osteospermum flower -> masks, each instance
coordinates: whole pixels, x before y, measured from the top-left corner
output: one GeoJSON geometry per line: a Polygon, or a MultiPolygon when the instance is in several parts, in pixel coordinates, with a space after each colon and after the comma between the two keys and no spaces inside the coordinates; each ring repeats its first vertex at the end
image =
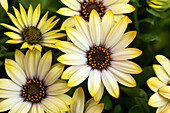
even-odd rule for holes
{"type": "Polygon", "coordinates": [[[0,1],[1,6],[5,9],[6,13],[8,10],[8,1],[6,0],[0,0],[0,1]]]}
{"type": "Polygon", "coordinates": [[[2,78],[0,80],[0,98],[3,98],[4,100],[0,102],[0,112],[6,111],[9,110],[9,113],[28,113],[26,112],[35,113],[43,113],[44,111],[49,113],[50,112],[60,113],[60,111],[68,111],[70,110],[68,105],[73,104],[74,100],[70,97],[67,95],[63,93],[67,92],[70,89],[65,81],[58,79],[60,76],[64,68],[64,65],[59,63],[55,64],[51,67],[52,57],[52,52],[50,51],[46,52],[42,57],[40,52],[36,50],[28,50],[28,51],[25,56],[21,51],[17,50],[16,49],[15,56],[15,61],[10,59],[5,59],[5,68],[8,75],[10,79],[2,78]]]}
{"type": "Polygon", "coordinates": [[[55,46],[54,44],[59,40],[55,39],[64,36],[66,35],[61,33],[56,33],[60,31],[61,30],[56,30],[48,31],[50,30],[56,25],[59,20],[60,19],[53,21],[56,17],[57,16],[53,16],[47,20],[48,14],[48,12],[44,15],[40,21],[39,22],[40,14],[40,4],[35,8],[34,12],[31,4],[29,8],[27,13],[27,15],[25,10],[21,4],[19,4],[20,6],[20,12],[14,7],[13,7],[15,14],[15,16],[10,13],[7,13],[9,17],[13,23],[16,27],[2,23],[0,25],[1,25],[9,29],[15,31],[13,32],[5,32],[4,34],[13,39],[7,41],[6,43],[16,44],[19,43],[23,43],[23,44],[20,49],[25,48],[33,49],[34,47],[41,52],[42,48],[41,45],[53,48],[55,48],[55,46]]]}
{"type": "MultiPolygon", "coordinates": [[[[85,105],[85,95],[82,87],[80,87],[76,89],[73,95],[73,98],[75,102],[75,104],[70,105],[70,109],[72,109],[68,112],[71,113],[101,113],[103,111],[104,107],[104,103],[97,104],[99,103],[97,102],[95,102],[93,98],[89,99],[86,103],[85,105]]],[[[65,113],[67,112],[63,112],[61,113],[65,113]]]]}
{"type": "Polygon", "coordinates": [[[135,9],[132,5],[128,4],[129,0],[61,0],[67,7],[60,8],[57,12],[58,13],[65,16],[70,16],[70,18],[66,19],[62,25],[61,28],[62,30],[66,28],[64,27],[72,26],[70,27],[74,26],[74,15],[79,15],[85,19],[83,20],[89,20],[89,16],[92,10],[95,9],[98,13],[100,17],[104,17],[102,16],[110,9],[112,10],[115,15],[115,21],[118,21],[122,16],[123,18],[123,14],[129,13],[134,11],[135,9]]]}
{"type": "Polygon", "coordinates": [[[126,48],[133,40],[136,35],[136,31],[131,31],[124,34],[127,27],[128,21],[128,17],[126,16],[121,19],[118,23],[114,23],[114,15],[110,9],[104,16],[101,23],[100,15],[99,17],[98,13],[93,9],[90,16],[89,23],[85,21],[82,17],[78,16],[74,18],[76,29],[72,28],[66,28],[66,33],[73,43],[69,42],[63,41],[56,43],[56,46],[62,51],[66,53],[66,54],[60,56],[57,60],[63,64],[72,65],[64,71],[61,78],[64,79],[69,79],[68,86],[72,87],[78,85],[88,78],[88,89],[90,93],[94,98],[95,95],[95,101],[99,101],[103,94],[103,87],[105,87],[111,96],[118,98],[119,96],[119,89],[117,81],[122,84],[127,86],[132,87],[136,86],[136,83],[134,79],[130,74],[136,74],[141,72],[143,70],[137,64],[127,60],[134,58],[138,56],[142,53],[139,49],[133,48],[126,48]]]}
{"type": "Polygon", "coordinates": [[[169,113],[170,111],[170,63],[169,59],[162,55],[156,55],[156,57],[157,61],[162,65],[154,64],[153,67],[154,71],[157,77],[151,77],[151,78],[147,80],[147,83],[150,89],[155,92],[150,98],[148,102],[149,105],[153,107],[158,107],[157,111],[155,112],[158,113],[169,113]]]}

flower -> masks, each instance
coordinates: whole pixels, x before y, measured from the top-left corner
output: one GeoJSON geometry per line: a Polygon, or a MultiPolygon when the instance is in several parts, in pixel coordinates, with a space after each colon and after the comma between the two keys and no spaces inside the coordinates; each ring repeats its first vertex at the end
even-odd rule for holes
{"type": "Polygon", "coordinates": [[[32,5],[30,5],[27,15],[25,10],[21,4],[19,4],[20,6],[20,12],[14,7],[13,7],[15,14],[15,16],[10,13],[7,13],[9,17],[13,23],[16,27],[2,23],[0,25],[1,25],[15,32],[5,32],[4,34],[11,38],[12,38],[12,40],[8,40],[6,43],[16,44],[19,43],[23,43],[22,47],[21,45],[21,49],[24,48],[28,48],[32,50],[34,47],[41,52],[42,48],[41,45],[53,48],[55,48],[55,46],[54,44],[58,41],[56,38],[62,37],[66,35],[61,33],[56,33],[60,31],[61,30],[56,30],[48,31],[50,30],[56,25],[59,20],[60,19],[58,19],[53,22],[52,22],[56,17],[57,16],[53,16],[47,20],[48,12],[44,15],[40,21],[39,20],[40,17],[40,3],[35,9],[33,13],[33,10],[32,5]],[[39,22],[38,24],[38,20],[39,22]]]}
{"type": "Polygon", "coordinates": [[[0,3],[7,13],[8,9],[8,1],[6,0],[0,0],[0,3]]]}
{"type": "MultiPolygon", "coordinates": [[[[97,102],[95,102],[93,98],[89,99],[86,103],[85,105],[85,97],[84,92],[82,87],[78,87],[75,91],[73,95],[73,98],[75,102],[75,104],[70,105],[70,107],[71,111],[68,113],[101,113],[103,111],[104,107],[104,103],[97,104],[99,103],[97,102]]],[[[65,113],[67,112],[63,112],[61,113],[65,113]]]]}
{"type": "Polygon", "coordinates": [[[66,54],[60,56],[57,60],[62,63],[68,65],[72,65],[64,71],[61,77],[63,79],[69,79],[68,84],[69,87],[73,87],[78,85],[83,82],[88,77],[88,89],[90,93],[95,99],[95,101],[99,101],[102,98],[104,85],[109,94],[116,98],[120,97],[119,96],[119,89],[117,81],[125,86],[134,87],[137,85],[134,79],[130,74],[139,74],[142,70],[139,65],[135,63],[127,60],[134,58],[138,56],[143,52],[138,49],[134,48],[126,48],[133,40],[136,35],[136,31],[130,31],[124,34],[128,24],[128,17],[126,16],[121,19],[116,23],[114,23],[114,16],[111,10],[105,13],[101,23],[100,17],[96,11],[97,10],[93,10],[90,15],[89,23],[87,22],[81,17],[77,15],[74,18],[76,29],[70,27],[66,28],[66,33],[73,43],[69,42],[63,41],[56,43],[57,48],[62,51],[66,53],[66,54]]]}
{"type": "Polygon", "coordinates": [[[157,11],[161,11],[159,12],[163,11],[168,10],[166,9],[170,8],[170,0],[147,0],[147,2],[149,6],[157,11]]]}
{"type": "Polygon", "coordinates": [[[83,20],[87,20],[88,22],[89,18],[90,12],[94,9],[98,12],[100,17],[104,17],[102,16],[110,9],[112,10],[115,15],[115,21],[117,21],[124,16],[122,15],[128,13],[129,13],[134,11],[135,9],[132,5],[128,4],[129,0],[61,0],[67,7],[60,8],[57,12],[58,13],[65,16],[70,16],[69,18],[65,20],[61,27],[62,30],[69,26],[72,27],[74,26],[74,15],[79,15],[85,19],[83,20]]]}
{"type": "Polygon", "coordinates": [[[156,55],[156,57],[157,61],[162,65],[154,64],[153,67],[154,71],[157,77],[151,77],[151,78],[147,80],[147,83],[150,89],[155,92],[150,98],[148,102],[149,105],[153,107],[158,107],[157,111],[155,112],[158,113],[168,113],[168,110],[170,113],[170,94],[169,96],[170,92],[170,63],[169,59],[162,55],[156,55]]]}
{"type": "Polygon", "coordinates": [[[31,50],[28,50],[25,56],[21,51],[17,50],[16,49],[15,56],[15,61],[10,59],[5,58],[5,68],[8,75],[10,79],[2,78],[0,80],[0,98],[3,98],[4,100],[0,102],[0,112],[10,110],[9,113],[21,113],[34,112],[41,113],[45,111],[48,112],[53,112],[58,113],[61,111],[68,111],[70,110],[68,105],[73,104],[74,100],[70,97],[68,95],[64,94],[66,92],[71,88],[67,87],[67,83],[64,80],[58,79],[63,71],[64,67],[64,65],[59,63],[55,64],[51,67],[52,57],[52,52],[50,51],[46,52],[41,59],[41,53],[35,49],[31,50]]]}

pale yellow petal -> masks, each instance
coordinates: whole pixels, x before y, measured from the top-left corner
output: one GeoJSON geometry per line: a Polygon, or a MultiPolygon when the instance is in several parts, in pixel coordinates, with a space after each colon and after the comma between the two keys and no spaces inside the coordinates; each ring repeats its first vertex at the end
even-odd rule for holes
{"type": "Polygon", "coordinates": [[[162,96],[170,100],[170,86],[164,86],[160,88],[159,87],[158,93],[162,96]]]}
{"type": "Polygon", "coordinates": [[[65,7],[60,8],[58,11],[55,11],[60,14],[65,16],[69,16],[80,15],[80,13],[79,12],[72,9],[65,7]]]}
{"type": "Polygon", "coordinates": [[[28,25],[29,27],[32,26],[32,22],[33,18],[32,15],[33,17],[33,8],[31,4],[30,5],[28,11],[28,17],[27,15],[28,19],[28,25]]]}
{"type": "Polygon", "coordinates": [[[39,21],[40,15],[40,10],[41,12],[40,8],[40,4],[38,4],[34,11],[32,18],[33,18],[32,21],[32,26],[36,26],[38,21],[39,21]]]}
{"type": "Polygon", "coordinates": [[[6,43],[15,44],[22,43],[24,41],[20,40],[7,40],[6,43]]]}
{"type": "Polygon", "coordinates": [[[28,26],[28,22],[26,12],[22,5],[20,4],[22,3],[19,3],[21,15],[23,21],[25,26],[27,27],[28,26]]]}
{"type": "Polygon", "coordinates": [[[0,2],[2,6],[5,10],[7,13],[8,9],[8,1],[6,0],[1,0],[0,2]]]}
{"type": "Polygon", "coordinates": [[[74,23],[74,19],[75,18],[71,17],[67,19],[63,22],[61,27],[60,30],[65,30],[66,27],[71,27],[75,26],[74,23]]]}
{"type": "Polygon", "coordinates": [[[22,38],[22,36],[16,33],[12,32],[5,32],[4,34],[11,38],[15,40],[21,40],[22,38]]]}
{"type": "Polygon", "coordinates": [[[61,3],[62,1],[65,5],[74,10],[78,10],[77,11],[81,10],[81,4],[76,0],[61,0],[61,3]]]}
{"type": "Polygon", "coordinates": [[[1,25],[6,28],[14,31],[18,33],[21,33],[21,30],[16,28],[17,27],[14,27],[10,25],[8,25],[4,23],[0,23],[0,25],[1,25]]]}

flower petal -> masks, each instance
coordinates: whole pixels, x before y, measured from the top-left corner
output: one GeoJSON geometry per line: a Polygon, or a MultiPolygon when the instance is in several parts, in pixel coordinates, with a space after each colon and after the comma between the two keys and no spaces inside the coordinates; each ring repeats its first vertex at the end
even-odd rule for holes
{"type": "Polygon", "coordinates": [[[52,53],[50,49],[49,51],[44,54],[40,60],[38,66],[37,75],[38,75],[40,80],[43,80],[46,75],[50,69],[52,61],[52,53]]]}
{"type": "Polygon", "coordinates": [[[31,27],[32,25],[32,21],[33,17],[32,19],[33,15],[33,8],[31,4],[30,5],[28,11],[28,16],[27,14],[28,19],[27,17],[28,21],[28,26],[31,27]]]}
{"type": "Polygon", "coordinates": [[[112,47],[119,41],[126,29],[128,24],[128,17],[126,16],[124,17],[117,22],[112,28],[108,34],[106,38],[105,43],[104,43],[106,48],[111,48],[112,47]]]}
{"type": "Polygon", "coordinates": [[[170,99],[170,86],[164,86],[160,88],[159,87],[158,93],[162,96],[168,99],[170,99]]]}
{"type": "Polygon", "coordinates": [[[64,69],[64,65],[59,63],[56,63],[58,64],[54,64],[56,65],[49,71],[44,80],[46,82],[44,83],[47,87],[48,86],[52,84],[59,78],[62,73],[64,69]]]}
{"type": "Polygon", "coordinates": [[[8,113],[16,113],[17,111],[22,105],[24,103],[22,99],[21,101],[18,102],[14,105],[13,105],[8,113]]]}
{"type": "Polygon", "coordinates": [[[21,95],[20,91],[12,91],[10,90],[0,89],[0,98],[9,98],[14,97],[20,95],[21,95]]]}
{"type": "Polygon", "coordinates": [[[70,105],[75,104],[74,100],[72,100],[74,99],[69,96],[65,94],[61,94],[61,95],[54,96],[56,97],[63,101],[68,105],[70,105]]]}
{"type": "Polygon", "coordinates": [[[58,13],[65,16],[70,16],[79,15],[80,13],[79,12],[72,9],[65,7],[60,8],[57,12],[58,13]]]}
{"type": "Polygon", "coordinates": [[[89,65],[84,65],[81,69],[74,73],[70,78],[68,82],[68,86],[71,87],[73,87],[79,85],[81,83],[88,77],[91,70],[91,67],[87,66],[89,65]]]}
{"type": "Polygon", "coordinates": [[[104,86],[102,82],[101,85],[97,93],[94,97],[94,100],[97,102],[99,102],[101,99],[103,95],[104,91],[104,86]]]}
{"type": "Polygon", "coordinates": [[[21,17],[21,15],[19,11],[14,7],[13,7],[15,14],[16,18],[21,26],[22,26],[23,29],[25,26],[21,17]]]}
{"type": "Polygon", "coordinates": [[[103,3],[104,6],[108,6],[115,3],[115,2],[119,0],[104,0],[103,3]]]}
{"type": "Polygon", "coordinates": [[[58,60],[58,61],[64,64],[69,65],[81,65],[86,64],[87,60],[88,59],[84,56],[86,55],[77,54],[73,54],[69,53],[67,54],[62,55],[56,59],[58,60]]]}
{"type": "Polygon", "coordinates": [[[123,60],[132,59],[137,57],[141,55],[142,53],[142,51],[136,48],[125,48],[125,49],[114,51],[112,55],[111,56],[112,59],[115,60],[123,60]]]}
{"type": "Polygon", "coordinates": [[[32,105],[32,103],[30,102],[25,101],[19,108],[17,111],[17,113],[27,113],[30,109],[32,105]]]}
{"type": "Polygon", "coordinates": [[[101,86],[101,72],[99,70],[95,69],[93,70],[91,70],[88,80],[88,88],[89,92],[93,98],[95,95],[96,95],[99,90],[99,89],[101,86]]]}
{"type": "Polygon", "coordinates": [[[103,36],[103,31],[100,17],[96,10],[92,10],[90,14],[89,21],[89,26],[92,40],[94,45],[99,46],[101,44],[101,40],[103,36]]]}
{"type": "Polygon", "coordinates": [[[1,2],[0,2],[2,6],[5,10],[7,13],[8,9],[8,1],[6,0],[1,0],[1,2]]]}
{"type": "Polygon", "coordinates": [[[21,35],[18,34],[13,32],[5,32],[4,34],[13,39],[17,40],[21,40],[22,39],[21,35]]]}
{"type": "Polygon", "coordinates": [[[16,44],[24,42],[21,40],[7,40],[5,43],[16,44]]]}
{"type": "Polygon", "coordinates": [[[37,27],[38,29],[42,29],[44,26],[44,25],[46,22],[48,15],[49,12],[47,11],[43,17],[41,19],[37,27]]]}
{"type": "Polygon", "coordinates": [[[131,61],[112,61],[110,62],[112,67],[122,72],[127,73],[134,74],[138,74],[142,72],[142,70],[140,66],[135,63],[131,61]]]}
{"type": "Polygon", "coordinates": [[[163,67],[161,65],[155,64],[153,65],[153,69],[155,73],[160,80],[166,84],[168,84],[168,83],[170,80],[170,78],[163,67]]]}
{"type": "Polygon", "coordinates": [[[170,77],[170,63],[169,59],[162,55],[156,55],[156,58],[158,62],[162,65],[170,77]]]}
{"type": "Polygon", "coordinates": [[[40,10],[41,12],[40,8],[40,4],[38,4],[34,11],[32,18],[33,18],[32,21],[32,26],[36,26],[38,21],[39,21],[40,15],[40,10]]]}
{"type": "Polygon", "coordinates": [[[23,21],[26,27],[28,26],[28,24],[27,21],[28,23],[27,18],[26,11],[25,10],[21,4],[22,3],[19,3],[21,15],[23,21]]]}
{"type": "Polygon", "coordinates": [[[66,27],[71,27],[75,26],[74,22],[74,18],[73,17],[69,17],[71,18],[68,18],[63,22],[61,27],[60,30],[65,30],[66,27]]]}
{"type": "Polygon", "coordinates": [[[73,95],[73,98],[75,102],[76,103],[70,106],[71,110],[71,113],[83,113],[84,109],[85,99],[85,95],[82,87],[80,87],[76,89],[73,95]]]}
{"type": "Polygon", "coordinates": [[[157,92],[159,88],[162,88],[160,87],[167,85],[161,81],[156,77],[151,77],[151,78],[147,80],[147,83],[149,87],[152,91],[157,92]]]}
{"type": "Polygon", "coordinates": [[[24,54],[20,51],[16,49],[15,54],[15,60],[18,65],[22,68],[23,71],[24,69],[24,54]]]}
{"type": "Polygon", "coordinates": [[[89,46],[89,42],[88,44],[87,39],[86,41],[83,35],[82,37],[82,34],[75,29],[73,28],[66,28],[66,32],[68,36],[75,45],[84,51],[86,51],[90,49],[89,46]]]}
{"type": "Polygon", "coordinates": [[[114,97],[117,98],[119,97],[119,88],[116,80],[112,74],[112,73],[109,72],[111,71],[107,71],[103,69],[102,72],[102,80],[105,87],[109,94],[114,97]]]}
{"type": "Polygon", "coordinates": [[[61,0],[61,3],[62,1],[65,5],[74,10],[78,10],[77,11],[81,10],[80,3],[76,0],[61,0]]]}
{"type": "Polygon", "coordinates": [[[130,74],[124,73],[115,69],[111,67],[108,67],[108,69],[114,76],[117,81],[122,84],[128,87],[135,87],[136,85],[136,81],[135,80],[130,74]]]}
{"type": "Polygon", "coordinates": [[[93,106],[88,109],[85,110],[85,113],[102,113],[102,112],[104,108],[104,103],[100,103],[102,104],[98,104],[93,106]]]}
{"type": "Polygon", "coordinates": [[[157,93],[156,93],[154,94],[150,97],[150,98],[148,102],[149,105],[153,107],[159,107],[165,105],[169,100],[161,96],[157,93]]]}
{"type": "Polygon", "coordinates": [[[15,83],[9,79],[5,79],[1,78],[0,81],[0,89],[3,89],[16,91],[20,91],[22,88],[15,83]]]}
{"type": "Polygon", "coordinates": [[[21,33],[20,29],[17,29],[17,28],[10,25],[4,23],[0,23],[0,25],[1,25],[6,28],[14,31],[18,33],[21,33]]]}

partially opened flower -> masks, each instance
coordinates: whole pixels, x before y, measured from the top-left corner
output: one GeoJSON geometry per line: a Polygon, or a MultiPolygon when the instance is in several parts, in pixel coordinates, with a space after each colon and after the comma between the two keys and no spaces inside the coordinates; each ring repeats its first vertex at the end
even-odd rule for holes
{"type": "Polygon", "coordinates": [[[21,51],[17,50],[16,49],[15,56],[15,61],[10,59],[5,59],[5,68],[8,75],[10,79],[2,78],[0,80],[0,98],[4,98],[4,100],[0,102],[0,112],[6,111],[9,110],[9,113],[28,113],[26,112],[35,113],[44,113],[44,111],[51,113],[51,112],[60,113],[60,111],[68,111],[70,110],[68,105],[72,104],[75,102],[72,98],[65,94],[70,88],[68,87],[66,82],[62,80],[58,79],[63,71],[64,67],[64,65],[59,63],[55,64],[51,67],[52,57],[52,52],[50,51],[46,52],[42,57],[40,52],[36,50],[28,50],[25,56],[21,51]]]}
{"type": "MultiPolygon", "coordinates": [[[[76,89],[73,95],[73,98],[75,102],[75,104],[70,105],[71,112],[70,110],[69,113],[100,113],[102,112],[104,108],[104,104],[102,103],[98,104],[98,102],[95,102],[93,98],[89,99],[86,103],[85,105],[85,95],[82,87],[80,87],[76,89]]],[[[63,112],[61,113],[65,113],[67,112],[63,112]]]]}
{"type": "Polygon", "coordinates": [[[158,107],[157,111],[155,112],[158,113],[169,113],[170,111],[170,63],[169,59],[162,55],[156,55],[156,57],[157,61],[162,65],[154,64],[153,67],[154,71],[157,77],[151,77],[151,78],[147,80],[147,83],[150,89],[155,92],[150,98],[148,104],[153,107],[158,107]]]}
{"type": "Polygon", "coordinates": [[[8,1],[6,0],[0,0],[0,1],[1,6],[5,9],[6,13],[8,10],[8,1]]]}
{"type": "Polygon", "coordinates": [[[9,17],[13,23],[16,27],[11,26],[4,23],[0,23],[0,25],[1,25],[15,32],[5,32],[4,34],[13,39],[7,41],[6,43],[16,44],[19,43],[23,43],[23,44],[20,49],[25,48],[33,49],[34,47],[41,52],[42,48],[41,45],[53,48],[56,48],[54,44],[59,40],[55,39],[61,37],[65,36],[65,34],[59,33],[57,33],[61,30],[54,30],[50,31],[57,23],[60,20],[58,19],[54,21],[53,21],[56,17],[57,16],[53,16],[47,20],[48,14],[48,12],[44,15],[40,21],[39,22],[40,14],[40,4],[35,8],[34,12],[31,4],[29,8],[27,13],[27,15],[25,10],[21,4],[19,4],[20,6],[20,12],[14,7],[13,7],[15,14],[15,16],[10,13],[7,13],[9,17]]]}
{"type": "Polygon", "coordinates": [[[123,18],[123,14],[126,14],[134,11],[135,9],[132,5],[128,4],[129,0],[61,0],[67,7],[60,8],[57,12],[58,13],[65,16],[70,16],[70,18],[66,19],[63,24],[62,23],[61,29],[65,29],[65,27],[72,26],[70,27],[74,26],[74,15],[79,15],[85,19],[83,20],[89,20],[89,16],[92,10],[95,9],[98,13],[100,17],[104,17],[102,16],[110,9],[112,10],[115,15],[115,21],[118,21],[122,16],[123,18]]]}
{"type": "Polygon", "coordinates": [[[134,79],[130,74],[136,74],[141,72],[142,70],[139,65],[135,63],[128,60],[137,57],[143,53],[139,49],[133,48],[126,48],[134,39],[136,35],[136,31],[130,31],[124,34],[128,24],[128,17],[126,16],[121,19],[116,23],[114,23],[114,16],[111,10],[110,10],[103,16],[102,23],[99,15],[94,9],[90,15],[89,23],[85,21],[82,17],[78,16],[74,18],[76,29],[72,28],[66,28],[66,32],[68,36],[72,42],[63,41],[56,43],[56,46],[62,51],[66,53],[66,54],[60,56],[57,60],[63,64],[72,65],[64,71],[61,78],[64,79],[69,79],[68,86],[73,87],[78,85],[88,78],[88,89],[90,93],[95,99],[95,101],[99,101],[103,94],[104,85],[107,90],[112,97],[119,98],[119,89],[117,81],[125,86],[134,87],[137,85],[134,79]]]}

